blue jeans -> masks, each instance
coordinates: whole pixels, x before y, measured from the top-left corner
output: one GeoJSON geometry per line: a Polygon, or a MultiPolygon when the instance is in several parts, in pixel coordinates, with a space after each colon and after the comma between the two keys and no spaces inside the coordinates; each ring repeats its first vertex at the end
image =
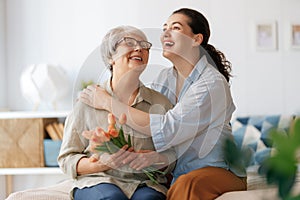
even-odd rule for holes
{"type": "MultiPolygon", "coordinates": [[[[74,199],[77,200],[129,200],[123,192],[119,187],[113,184],[105,183],[101,183],[99,184],[91,187],[87,187],[82,189],[75,188],[74,191],[74,199]]],[[[146,186],[141,186],[143,187],[138,187],[130,200],[164,200],[166,199],[165,195],[151,188],[146,186]]]]}

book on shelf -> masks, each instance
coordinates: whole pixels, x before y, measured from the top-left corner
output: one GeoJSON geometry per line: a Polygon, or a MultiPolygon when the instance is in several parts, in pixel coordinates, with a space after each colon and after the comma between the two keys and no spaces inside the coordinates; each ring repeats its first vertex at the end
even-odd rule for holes
{"type": "Polygon", "coordinates": [[[62,123],[54,122],[55,123],[48,124],[45,128],[48,134],[52,140],[62,140],[63,136],[63,130],[64,128],[62,123]]]}

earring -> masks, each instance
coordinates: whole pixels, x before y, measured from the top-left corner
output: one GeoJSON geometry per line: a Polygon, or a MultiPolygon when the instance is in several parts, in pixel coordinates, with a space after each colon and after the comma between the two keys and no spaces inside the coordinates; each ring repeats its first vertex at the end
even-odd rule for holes
{"type": "Polygon", "coordinates": [[[114,65],[115,63],[116,62],[112,59],[109,59],[109,65],[114,65]]]}

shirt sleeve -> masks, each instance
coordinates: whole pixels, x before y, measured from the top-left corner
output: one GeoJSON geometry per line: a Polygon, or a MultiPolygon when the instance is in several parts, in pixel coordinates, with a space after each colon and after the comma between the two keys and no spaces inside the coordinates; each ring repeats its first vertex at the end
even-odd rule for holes
{"type": "MultiPolygon", "coordinates": [[[[224,83],[216,81],[200,81],[191,85],[174,108],[170,110],[164,115],[158,115],[150,114],[150,126],[154,144],[157,151],[163,151],[170,148],[192,140],[199,134],[204,133],[211,129],[217,130],[214,126],[223,125],[225,120],[227,99],[227,93],[224,83]],[[223,120],[223,122],[219,123],[223,120]]],[[[217,134],[221,134],[220,130],[217,134]]]]}
{"type": "Polygon", "coordinates": [[[168,158],[168,165],[166,169],[163,171],[166,173],[171,173],[174,169],[176,164],[177,156],[176,158],[176,153],[174,148],[171,148],[163,152],[160,153],[168,158]]]}
{"type": "Polygon", "coordinates": [[[87,157],[86,150],[88,146],[88,140],[81,135],[83,130],[89,130],[86,127],[84,118],[83,107],[81,103],[75,107],[70,115],[66,119],[64,131],[64,135],[59,155],[58,160],[59,165],[63,172],[74,179],[77,177],[77,169],[76,171],[78,161],[83,157],[87,157]]]}

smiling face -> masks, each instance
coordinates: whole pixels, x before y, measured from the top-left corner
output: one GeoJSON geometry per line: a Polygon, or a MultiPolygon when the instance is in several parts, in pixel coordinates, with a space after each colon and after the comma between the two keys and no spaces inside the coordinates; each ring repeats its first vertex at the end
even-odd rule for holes
{"type": "Polygon", "coordinates": [[[148,62],[149,56],[149,49],[143,48],[142,49],[143,44],[139,41],[146,41],[146,38],[143,37],[137,34],[135,34],[129,33],[131,34],[126,34],[117,44],[116,48],[116,52],[112,57],[113,76],[121,77],[121,76],[130,71],[133,70],[136,72],[142,73],[146,66],[148,62]],[[136,42],[136,46],[132,44],[136,42]]]}
{"type": "Polygon", "coordinates": [[[188,60],[189,57],[192,53],[193,49],[201,44],[201,42],[198,37],[199,37],[199,34],[195,34],[193,33],[191,28],[188,23],[190,19],[185,15],[180,13],[177,13],[170,16],[167,21],[163,26],[163,32],[160,39],[162,44],[163,50],[163,56],[167,58],[172,61],[173,60],[179,57],[188,60]]]}

